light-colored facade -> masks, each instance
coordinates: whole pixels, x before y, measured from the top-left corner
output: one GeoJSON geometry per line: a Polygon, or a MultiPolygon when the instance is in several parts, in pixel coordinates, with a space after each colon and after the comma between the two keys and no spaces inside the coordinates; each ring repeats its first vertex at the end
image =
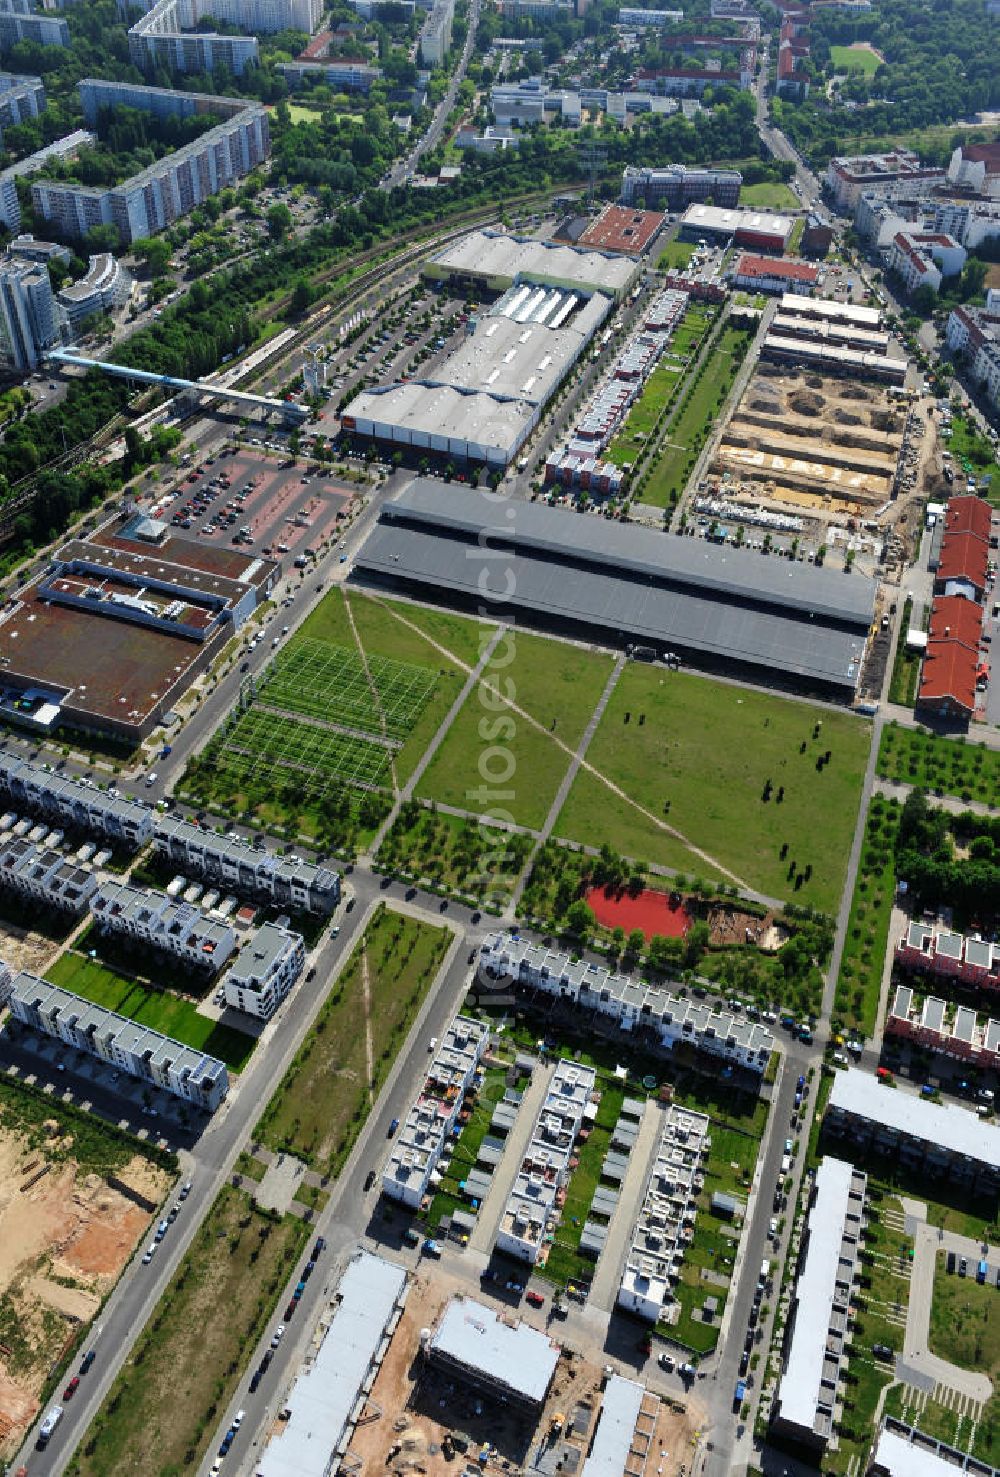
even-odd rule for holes
{"type": "Polygon", "coordinates": [[[886,153],[856,156],[838,156],[829,161],[824,183],[838,210],[853,214],[861,194],[868,191],[889,194],[903,189],[909,194],[925,194],[946,180],[944,169],[924,167],[916,154],[909,150],[901,149],[886,153]]]}
{"type": "Polygon", "coordinates": [[[420,55],[422,63],[426,66],[442,66],[451,47],[454,16],[454,0],[436,0],[423,25],[420,36],[420,55]]]}
{"type": "Polygon", "coordinates": [[[656,1156],[626,1256],[617,1297],[618,1306],[656,1324],[668,1310],[673,1300],[672,1290],[680,1278],[685,1249],[694,1232],[698,1195],[703,1187],[704,1164],[708,1152],[710,1121],[707,1116],[673,1104],[667,1107],[656,1156]]]}
{"type": "Polygon", "coordinates": [[[19,231],[21,226],[21,209],[16,187],[16,181],[33,173],[50,160],[68,158],[78,153],[80,148],[95,143],[95,136],[86,130],[76,130],[71,134],[50,144],[0,173],[0,222],[13,233],[19,231]]]}
{"type": "Polygon", "coordinates": [[[285,78],[290,88],[294,90],[308,83],[321,83],[335,91],[368,93],[373,85],[382,79],[383,73],[380,68],[360,59],[333,59],[326,61],[300,61],[278,64],[278,70],[285,78]]]}
{"type": "Polygon", "coordinates": [[[251,941],[243,947],[224,979],[225,1004],[262,1020],[269,1020],[291,990],[303,971],[306,957],[304,940],[301,935],[276,923],[266,923],[259,928],[251,941]]]}
{"type": "Polygon", "coordinates": [[[763,1075],[775,1045],[773,1035],[765,1026],[711,1010],[709,1006],[680,998],[627,975],[614,974],[606,965],[575,959],[569,954],[549,950],[517,935],[496,934],[485,938],[480,950],[479,974],[487,983],[506,979],[591,1011],[628,1033],[644,1032],[659,1049],[669,1053],[682,1046],[763,1075]]]}
{"type": "Polygon", "coordinates": [[[838,1389],[850,1337],[851,1305],[856,1289],[865,1222],[866,1175],[847,1162],[827,1156],[821,1163],[814,1178],[810,1207],[800,1247],[796,1281],[786,1325],[782,1373],[771,1415],[771,1426],[775,1434],[819,1453],[823,1451],[833,1434],[838,1404],[838,1389]]]}
{"type": "Polygon", "coordinates": [[[65,47],[69,44],[70,35],[67,21],[61,16],[27,13],[14,9],[8,0],[0,2],[0,49],[5,51],[19,42],[29,42],[37,45],[65,47]]]}
{"type": "Polygon", "coordinates": [[[558,1220],[557,1198],[569,1175],[569,1162],[594,1093],[596,1074],[593,1068],[563,1059],[558,1062],[500,1221],[495,1242],[497,1250],[534,1265],[545,1248],[547,1236],[558,1220]]]}
{"type": "Polygon", "coordinates": [[[93,873],[52,848],[36,845],[24,837],[12,836],[0,845],[0,888],[56,911],[79,915],[85,911],[98,886],[97,880],[93,873]]]}
{"type": "Polygon", "coordinates": [[[48,180],[32,186],[33,207],[41,217],[57,222],[63,234],[78,238],[94,225],[115,225],[124,244],[155,234],[185,216],[205,200],[238,181],[268,157],[270,146],[268,114],[264,107],[240,98],[218,97],[87,78],[78,85],[85,117],[93,123],[102,107],[126,106],[151,112],[157,118],[212,112],[224,121],[117,186],[95,187],[48,180]]]}
{"type": "Polygon", "coordinates": [[[224,921],[211,918],[194,905],[175,901],[164,893],[140,888],[126,882],[110,880],[102,884],[90,901],[90,912],[100,933],[131,940],[143,946],[169,955],[204,973],[216,974],[236,949],[234,930],[224,921]]]}
{"type": "Polygon", "coordinates": [[[9,1004],[13,1017],[23,1024],[99,1058],[139,1080],[150,1083],[211,1112],[217,1108],[228,1091],[228,1074],[224,1063],[58,987],[27,972],[19,972],[10,986],[9,1004]]]}
{"type": "Polygon", "coordinates": [[[897,231],[888,250],[888,269],[898,274],[908,292],[912,292],[924,285],[936,293],[945,277],[956,275],[961,271],[966,259],[965,249],[951,237],[943,233],[908,231],[897,231]]]}
{"type": "Polygon", "coordinates": [[[337,871],[289,856],[278,856],[255,848],[235,835],[223,835],[178,817],[164,816],[156,819],[154,841],[157,852],[190,874],[219,884],[239,894],[298,912],[325,914],[332,912],[340,897],[340,877],[337,871]]]}
{"type": "Polygon", "coordinates": [[[110,794],[91,783],[71,776],[53,773],[39,765],[5,754],[0,759],[0,788],[9,798],[14,807],[86,833],[103,837],[114,843],[135,849],[147,843],[153,836],[153,811],[141,802],[110,794]]]}
{"type": "Polygon", "coordinates": [[[154,0],[145,14],[129,31],[129,55],[137,67],[146,72],[162,65],[175,72],[210,71],[221,64],[239,76],[249,66],[257,64],[259,49],[255,33],[268,34],[290,29],[312,34],[322,18],[322,0],[154,0]],[[199,29],[207,19],[232,26],[248,34],[237,36],[199,29]]]}
{"type": "Polygon", "coordinates": [[[684,11],[670,10],[648,10],[632,7],[620,7],[618,13],[618,21],[623,27],[634,28],[661,27],[665,25],[682,23],[684,19],[684,11]]]}
{"type": "Polygon", "coordinates": [[[75,332],[91,317],[123,307],[130,299],[133,279],[119,260],[110,253],[101,253],[90,257],[87,273],[82,279],[61,289],[58,295],[58,302],[66,314],[70,329],[75,332]]]}
{"type": "Polygon", "coordinates": [[[995,294],[988,294],[986,309],[965,305],[954,308],[950,313],[946,329],[946,340],[952,351],[963,355],[973,378],[982,386],[993,408],[1000,409],[1000,303],[994,303],[995,294]]]}
{"type": "MultiPolygon", "coordinates": [[[[0,129],[21,124],[40,115],[46,104],[44,88],[41,77],[0,72],[0,129]]],[[[2,132],[0,132],[0,144],[2,144],[2,132]]]]}
{"type": "Polygon", "coordinates": [[[481,1061],[489,1041],[489,1029],[481,1023],[459,1015],[453,1020],[435,1052],[421,1089],[396,1135],[391,1153],[382,1171],[382,1191],[387,1197],[415,1210],[419,1208],[460,1114],[467,1094],[473,1089],[479,1074],[481,1061]]]}
{"type": "Polygon", "coordinates": [[[54,294],[46,265],[15,259],[0,260],[0,335],[5,356],[12,368],[23,375],[37,369],[45,350],[63,342],[65,321],[54,294]]]}

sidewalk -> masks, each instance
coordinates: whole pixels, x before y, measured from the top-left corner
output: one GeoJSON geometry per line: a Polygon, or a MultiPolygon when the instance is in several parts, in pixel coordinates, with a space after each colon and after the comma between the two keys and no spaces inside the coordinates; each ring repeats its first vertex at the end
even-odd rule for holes
{"type": "Polygon", "coordinates": [[[538,1114],[547,1092],[555,1067],[554,1063],[539,1063],[536,1067],[529,1087],[523,1098],[514,1127],[508,1137],[501,1162],[494,1176],[490,1190],[480,1210],[476,1225],[469,1241],[469,1249],[489,1255],[494,1243],[501,1218],[516,1176],[521,1166],[538,1114]]]}

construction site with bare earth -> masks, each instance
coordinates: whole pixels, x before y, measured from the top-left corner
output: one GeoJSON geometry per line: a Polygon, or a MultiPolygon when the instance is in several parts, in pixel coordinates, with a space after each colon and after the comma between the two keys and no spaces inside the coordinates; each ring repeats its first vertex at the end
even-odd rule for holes
{"type": "Polygon", "coordinates": [[[44,1104],[7,1087],[0,1096],[0,1464],[12,1458],[37,1415],[52,1371],[60,1368],[91,1323],[127,1263],[171,1181],[170,1174],[145,1156],[131,1153],[99,1129],[88,1128],[79,1149],[73,1138],[78,1125],[64,1117],[57,1102],[44,1104]]]}

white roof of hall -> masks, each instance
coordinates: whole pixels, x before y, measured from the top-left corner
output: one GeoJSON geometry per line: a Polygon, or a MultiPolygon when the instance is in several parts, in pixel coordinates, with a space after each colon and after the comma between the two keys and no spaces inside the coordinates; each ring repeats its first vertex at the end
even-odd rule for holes
{"type": "Polygon", "coordinates": [[[350,404],[346,413],[358,420],[382,422],[408,430],[507,450],[515,448],[536,408],[522,399],[503,400],[483,392],[464,392],[449,386],[433,386],[412,382],[362,391],[350,404]]]}
{"type": "Polygon", "coordinates": [[[948,1152],[964,1156],[971,1161],[1000,1169],[1000,1128],[985,1122],[972,1112],[956,1104],[936,1104],[907,1092],[883,1087],[874,1076],[858,1068],[849,1068],[835,1073],[827,1108],[857,1115],[908,1137],[936,1145],[948,1152]]]}
{"type": "Polygon", "coordinates": [[[508,279],[512,283],[517,277],[551,279],[609,293],[620,293],[630,284],[638,269],[636,261],[627,256],[579,248],[484,230],[470,233],[432,259],[434,263],[455,272],[468,272],[477,276],[508,279]]]}

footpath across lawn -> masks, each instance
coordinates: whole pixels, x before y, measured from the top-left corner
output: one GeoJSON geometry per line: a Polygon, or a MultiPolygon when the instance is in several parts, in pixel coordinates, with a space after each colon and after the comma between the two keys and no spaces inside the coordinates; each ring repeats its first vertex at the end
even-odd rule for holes
{"type": "Polygon", "coordinates": [[[164,990],[157,990],[117,972],[99,962],[69,951],[49,966],[46,975],[51,983],[192,1047],[222,1060],[234,1071],[242,1071],[256,1044],[256,1038],[200,1013],[192,1002],[164,990]]]}
{"type": "Polygon", "coordinates": [[[380,903],[349,960],[336,978],[315,1022],[257,1125],[256,1138],[274,1151],[291,1153],[325,1176],[338,1174],[389,1072],[454,936],[449,929],[429,925],[390,909],[380,903]],[[372,1069],[369,1073],[366,1031],[370,1031],[372,1069]]]}

